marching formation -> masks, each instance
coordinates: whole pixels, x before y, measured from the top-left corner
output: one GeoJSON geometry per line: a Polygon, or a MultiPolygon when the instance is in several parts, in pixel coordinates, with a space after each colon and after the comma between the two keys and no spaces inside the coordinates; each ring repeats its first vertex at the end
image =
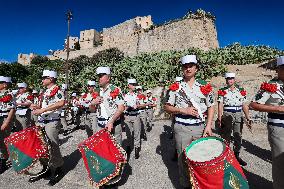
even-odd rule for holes
{"type": "MultiPolygon", "coordinates": [[[[96,79],[92,78],[87,82],[86,94],[72,93],[70,100],[66,98],[69,87],[64,83],[60,88],[57,84],[57,72],[50,70],[44,70],[42,74],[42,85],[44,90],[39,91],[29,89],[27,83],[17,83],[17,90],[11,90],[11,77],[0,76],[0,174],[4,173],[8,168],[8,163],[11,163],[15,171],[30,175],[29,182],[34,182],[43,178],[50,178],[48,185],[53,186],[64,176],[63,161],[59,145],[59,134],[67,135],[77,129],[85,129],[87,137],[78,147],[82,155],[91,183],[100,188],[113,188],[123,175],[124,166],[127,162],[127,155],[133,154],[135,159],[139,159],[141,150],[141,140],[147,141],[147,132],[152,131],[154,110],[157,105],[157,98],[152,95],[152,91],[148,90],[143,94],[143,88],[135,78],[127,78],[128,90],[124,95],[120,88],[111,83],[111,67],[98,67],[96,71],[96,79]],[[41,166],[42,170],[31,175],[31,169],[37,161],[41,166]],[[70,129],[66,120],[69,112],[71,116],[71,122],[76,126],[70,129]],[[126,145],[122,147],[122,133],[124,129],[127,137],[126,145]]],[[[212,86],[206,81],[195,78],[199,68],[199,62],[196,55],[187,55],[181,58],[182,77],[177,77],[175,81],[169,88],[165,99],[164,110],[172,116],[172,131],[176,149],[174,157],[178,162],[180,178],[180,184],[185,188],[248,188],[247,180],[240,166],[248,165],[240,156],[242,144],[242,131],[245,123],[251,130],[252,124],[249,113],[250,109],[264,112],[268,112],[268,133],[273,157],[272,169],[273,185],[275,189],[284,189],[284,183],[284,90],[284,56],[277,58],[277,71],[278,77],[268,82],[264,82],[250,104],[246,99],[247,91],[237,84],[235,73],[225,73],[225,86],[219,90],[216,99],[212,86]],[[217,104],[217,118],[215,128],[221,137],[213,137],[213,126],[214,112],[217,104]],[[233,149],[230,148],[229,142],[233,142],[233,149]]]]}

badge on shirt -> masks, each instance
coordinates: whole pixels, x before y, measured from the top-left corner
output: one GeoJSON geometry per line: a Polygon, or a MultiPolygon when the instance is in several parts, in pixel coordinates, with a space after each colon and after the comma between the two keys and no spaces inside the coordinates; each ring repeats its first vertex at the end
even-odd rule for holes
{"type": "Polygon", "coordinates": [[[59,99],[62,99],[63,95],[62,97],[62,94],[58,93],[57,96],[59,99]]]}

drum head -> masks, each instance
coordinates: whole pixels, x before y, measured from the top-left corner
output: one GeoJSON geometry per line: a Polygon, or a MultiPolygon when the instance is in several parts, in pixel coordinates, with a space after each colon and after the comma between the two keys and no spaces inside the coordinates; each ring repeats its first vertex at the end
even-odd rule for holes
{"type": "Polygon", "coordinates": [[[223,139],[215,137],[207,137],[205,138],[201,138],[192,142],[186,149],[185,152],[187,158],[192,161],[197,162],[204,162],[212,160],[222,155],[225,150],[226,146],[223,139]]]}

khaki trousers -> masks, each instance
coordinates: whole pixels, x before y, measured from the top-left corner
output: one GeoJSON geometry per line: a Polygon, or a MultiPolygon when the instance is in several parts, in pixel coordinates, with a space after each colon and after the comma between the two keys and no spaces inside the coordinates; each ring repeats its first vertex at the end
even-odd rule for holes
{"type": "Polygon", "coordinates": [[[139,114],[137,115],[125,115],[125,119],[124,121],[126,128],[127,142],[127,146],[130,146],[131,150],[133,147],[138,148],[140,147],[141,133],[141,123],[139,119],[139,114]],[[134,140],[134,144],[133,142],[134,140]]]}
{"type": "Polygon", "coordinates": [[[241,112],[232,113],[228,112],[224,112],[224,113],[221,120],[221,126],[222,128],[220,129],[221,133],[220,132],[221,137],[228,141],[231,141],[231,134],[233,130],[233,141],[234,139],[233,148],[234,152],[240,152],[242,144],[242,131],[244,122],[243,121],[243,113],[241,112]]]}
{"type": "Polygon", "coordinates": [[[61,124],[60,121],[51,121],[53,122],[44,123],[40,123],[42,127],[44,127],[46,134],[50,142],[50,152],[49,150],[50,158],[48,164],[48,166],[52,169],[56,169],[57,167],[61,167],[64,163],[63,158],[60,151],[59,144],[59,138],[58,134],[60,129],[61,124]]]}
{"type": "Polygon", "coordinates": [[[201,124],[197,126],[185,126],[181,124],[176,124],[174,125],[176,148],[179,155],[178,159],[178,163],[180,179],[180,184],[184,187],[189,187],[190,185],[190,180],[188,166],[186,163],[186,158],[183,152],[183,151],[192,141],[197,139],[201,137],[203,133],[204,129],[204,124],[201,124]]]}
{"type": "Polygon", "coordinates": [[[283,189],[284,187],[284,128],[270,125],[267,126],[268,130],[268,139],[271,147],[272,155],[272,171],[273,185],[274,189],[283,189]]]}

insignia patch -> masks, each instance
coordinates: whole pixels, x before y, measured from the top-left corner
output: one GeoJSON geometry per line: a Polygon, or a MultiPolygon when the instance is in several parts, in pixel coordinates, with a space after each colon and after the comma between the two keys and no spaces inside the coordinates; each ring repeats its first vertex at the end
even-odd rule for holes
{"type": "Polygon", "coordinates": [[[264,93],[260,92],[256,94],[255,99],[257,101],[261,99],[263,95],[263,94],[264,93]]]}
{"type": "Polygon", "coordinates": [[[58,93],[57,96],[60,100],[63,96],[61,95],[63,94],[58,93]]]}

